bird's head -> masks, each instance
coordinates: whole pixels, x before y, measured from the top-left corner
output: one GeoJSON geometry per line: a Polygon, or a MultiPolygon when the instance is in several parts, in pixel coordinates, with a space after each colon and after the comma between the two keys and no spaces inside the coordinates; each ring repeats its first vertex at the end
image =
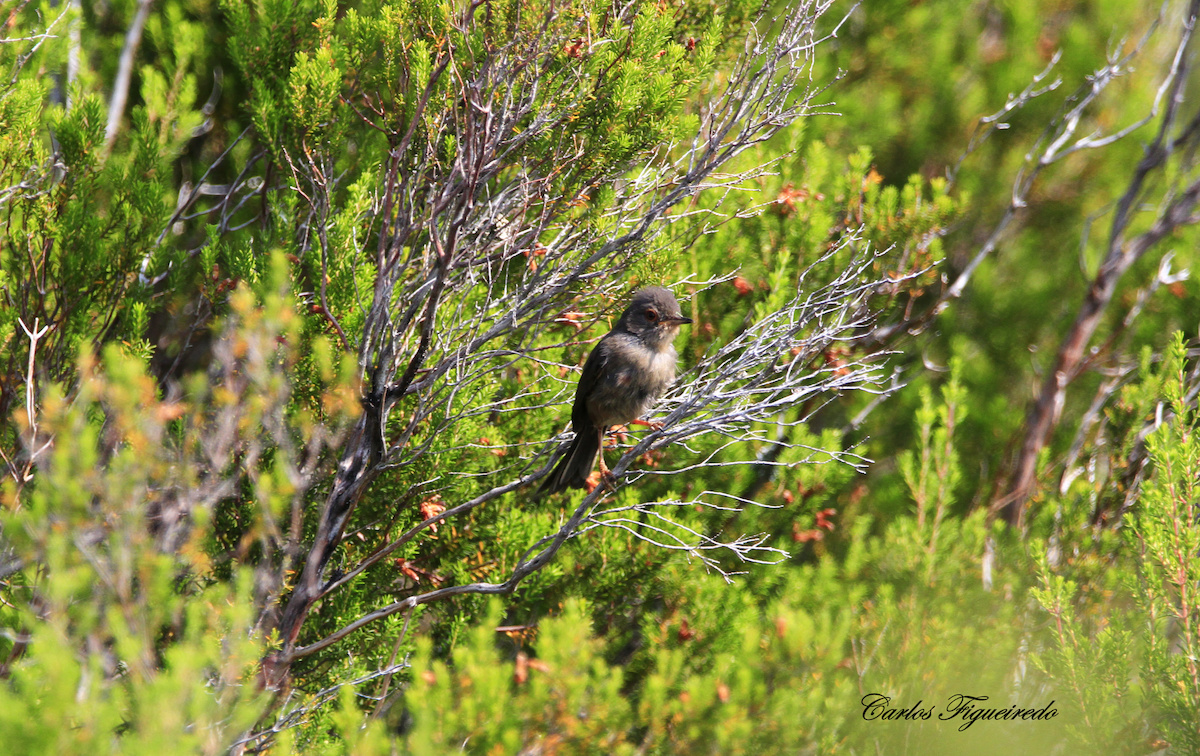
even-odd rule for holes
{"type": "Polygon", "coordinates": [[[691,319],[683,316],[677,300],[669,290],[659,287],[648,287],[637,292],[618,323],[618,328],[622,328],[658,350],[670,345],[677,333],[680,325],[693,323],[691,319]]]}

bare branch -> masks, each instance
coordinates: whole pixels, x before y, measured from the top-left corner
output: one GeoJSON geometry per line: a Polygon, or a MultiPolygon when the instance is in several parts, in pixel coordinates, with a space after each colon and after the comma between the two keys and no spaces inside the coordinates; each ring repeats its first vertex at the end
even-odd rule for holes
{"type": "Polygon", "coordinates": [[[153,0],[139,0],[136,14],[127,31],[118,65],[118,70],[110,100],[105,136],[105,153],[110,152],[117,135],[124,112],[132,77],[134,61],[153,0]]]}

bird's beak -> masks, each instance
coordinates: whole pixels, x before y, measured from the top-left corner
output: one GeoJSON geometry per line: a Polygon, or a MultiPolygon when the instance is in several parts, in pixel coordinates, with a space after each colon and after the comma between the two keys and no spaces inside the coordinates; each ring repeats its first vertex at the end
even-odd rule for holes
{"type": "Polygon", "coordinates": [[[660,322],[670,325],[675,325],[692,324],[693,320],[690,318],[679,316],[668,316],[662,318],[660,322]]]}

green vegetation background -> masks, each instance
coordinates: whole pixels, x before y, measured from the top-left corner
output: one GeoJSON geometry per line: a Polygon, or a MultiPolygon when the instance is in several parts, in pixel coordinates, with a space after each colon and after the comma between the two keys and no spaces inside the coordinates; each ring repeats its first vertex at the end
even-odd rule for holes
{"type": "MultiPolygon", "coordinates": [[[[226,753],[251,732],[278,730],[251,743],[272,753],[747,753],[1049,753],[1066,747],[1098,753],[1200,753],[1200,680],[1196,677],[1197,477],[1193,359],[1198,292],[1192,279],[1154,290],[1131,326],[1122,322],[1170,249],[1175,270],[1196,267],[1196,231],[1186,228],[1128,274],[1094,343],[1105,345],[1100,367],[1135,364],[1072,459],[1066,453],[1105,376],[1095,370],[1072,385],[1022,533],[987,520],[1035,392],[1086,291],[1105,242],[1106,213],[1127,184],[1151,129],[1052,167],[1036,186],[1016,228],[978,270],[966,291],[921,332],[888,345],[903,388],[856,421],[872,397],[846,396],[823,406],[794,441],[872,459],[864,475],[832,459],[763,475],[754,468],[717,468],[621,490],[620,503],[717,490],[741,492],[770,508],[694,513],[688,523],[708,533],[763,532],[790,556],[726,580],[685,555],[654,548],[621,531],[592,531],[503,600],[462,596],[374,623],[295,665],[291,690],[275,698],[257,688],[257,663],[273,640],[258,633],[253,565],[295,498],[271,442],[227,451],[226,464],[247,468],[237,490],[212,491],[211,507],[185,542],[166,550],[136,504],[168,488],[204,490],[204,475],[188,465],[212,451],[190,437],[234,409],[240,428],[284,424],[301,439],[356,413],[354,368],[310,298],[321,261],[299,251],[303,211],[289,192],[263,193],[275,223],[253,223],[258,197],[224,228],[206,216],[169,225],[181,185],[232,183],[241,171],[288,171],[268,157],[285,149],[324,151],[344,181],[329,223],[332,250],[353,248],[388,144],[338,99],[352,70],[390,107],[407,108],[400,72],[369,63],[373,49],[397,49],[415,72],[445,29],[434,2],[156,2],[150,8],[125,118],[108,155],[104,115],[125,34],[140,5],[129,0],[75,5],[5,1],[10,38],[29,36],[72,8],[30,59],[16,42],[0,47],[3,69],[18,72],[0,100],[0,187],[8,187],[0,230],[0,449],[21,459],[32,312],[55,324],[38,349],[41,430],[59,439],[27,481],[5,478],[2,549],[25,560],[0,583],[0,742],[9,753],[226,753]],[[987,696],[987,706],[1055,707],[1046,722],[865,721],[863,696],[873,693],[944,712],[952,695],[987,696]],[[1120,519],[1139,430],[1164,409],[1174,419],[1148,438],[1149,475],[1120,519]],[[221,373],[220,334],[237,356],[276,342],[282,356],[221,373]],[[71,28],[77,29],[83,58],[74,85],[65,86],[71,28]],[[140,283],[138,272],[169,270],[168,295],[140,283]],[[174,324],[204,322],[199,347],[174,324]],[[32,176],[55,152],[59,175],[32,176]],[[371,676],[397,660],[410,662],[393,676],[371,676]]],[[[1026,151],[1085,77],[1149,30],[1159,8],[1126,0],[872,0],[833,8],[827,24],[849,17],[818,54],[817,75],[834,105],[739,158],[742,168],[772,163],[743,201],[767,209],[639,265],[629,285],[738,273],[715,289],[677,288],[696,324],[678,343],[685,364],[774,306],[843,227],[860,223],[884,256],[879,271],[917,277],[875,303],[887,316],[922,307],[976,253],[1004,212],[1026,151]],[[966,159],[948,183],[978,124],[1041,71],[1059,48],[1062,90],[1035,100],[966,159]]],[[[412,588],[502,577],[532,542],[559,523],[571,501],[532,502],[517,492],[416,539],[324,601],[303,631],[314,642],[412,588]]],[[[583,111],[601,162],[648,154],[689,116],[710,70],[719,76],[739,48],[752,7],[683,1],[647,4],[647,39],[663,47],[703,39],[704,60],[683,59],[634,112],[583,111]]],[[[456,471],[498,471],[520,447],[560,431],[565,406],[427,430],[437,463],[389,470],[359,507],[343,556],[348,563],[428,514],[418,483],[456,471]]],[[[1109,132],[1147,113],[1175,41],[1163,29],[1087,116],[1109,132]]],[[[329,306],[349,333],[359,324],[358,296],[374,274],[350,255],[330,261],[329,306]]],[[[643,461],[669,468],[718,449],[716,438],[643,461]]],[[[463,400],[484,405],[486,392],[517,391],[526,377],[518,367],[463,400]]],[[[438,502],[467,500],[483,485],[467,477],[446,482],[438,502]]],[[[301,498],[308,519],[322,501],[320,483],[301,498]]],[[[765,451],[750,444],[721,453],[746,460],[765,451]]],[[[560,356],[568,364],[586,356],[586,342],[560,356]]],[[[830,352],[831,365],[862,354],[830,352]]]]}

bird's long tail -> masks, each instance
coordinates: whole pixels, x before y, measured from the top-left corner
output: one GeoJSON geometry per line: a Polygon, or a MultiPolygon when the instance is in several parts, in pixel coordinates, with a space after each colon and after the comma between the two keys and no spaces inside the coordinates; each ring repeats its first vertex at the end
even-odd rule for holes
{"type": "Polygon", "coordinates": [[[553,494],[569,488],[585,488],[587,479],[590,475],[594,465],[596,455],[600,448],[602,433],[601,429],[590,429],[582,432],[577,432],[572,442],[552,472],[542,484],[539,491],[545,494],[553,494]]]}

